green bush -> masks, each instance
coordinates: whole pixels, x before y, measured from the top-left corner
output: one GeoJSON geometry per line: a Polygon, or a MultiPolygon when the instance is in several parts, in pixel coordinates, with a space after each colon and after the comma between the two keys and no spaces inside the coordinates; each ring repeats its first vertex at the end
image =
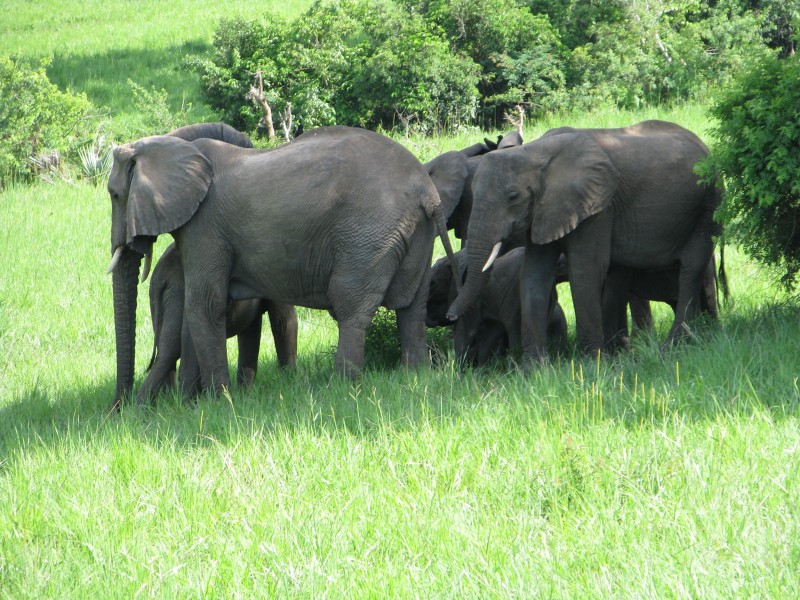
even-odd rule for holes
{"type": "Polygon", "coordinates": [[[371,128],[393,128],[401,119],[426,129],[471,118],[476,106],[478,69],[471,61],[451,52],[443,37],[429,30],[421,19],[402,11],[397,4],[389,0],[331,0],[314,3],[304,15],[289,23],[271,14],[258,21],[239,19],[223,21],[215,34],[213,56],[193,63],[201,75],[204,98],[226,121],[243,130],[254,131],[263,117],[261,109],[245,97],[258,71],[262,73],[265,93],[273,111],[273,119],[291,105],[295,126],[302,129],[331,124],[362,125],[371,128]]]}
{"type": "Polygon", "coordinates": [[[701,169],[706,177],[722,174],[727,191],[719,214],[726,225],[727,235],[740,243],[747,253],[757,259],[782,271],[782,282],[788,286],[794,284],[800,267],[800,131],[800,113],[797,94],[800,87],[800,62],[795,58],[780,59],[772,57],[759,61],[745,70],[729,89],[718,98],[711,109],[711,114],[720,122],[712,132],[714,142],[710,159],[701,169]]]}
{"type": "Polygon", "coordinates": [[[39,160],[52,166],[62,157],[75,159],[79,147],[91,139],[90,125],[87,118],[93,109],[85,94],[74,94],[61,91],[49,81],[46,72],[48,61],[35,65],[7,57],[0,57],[0,187],[11,178],[28,179],[34,174],[32,159],[48,154],[49,158],[39,160]]]}

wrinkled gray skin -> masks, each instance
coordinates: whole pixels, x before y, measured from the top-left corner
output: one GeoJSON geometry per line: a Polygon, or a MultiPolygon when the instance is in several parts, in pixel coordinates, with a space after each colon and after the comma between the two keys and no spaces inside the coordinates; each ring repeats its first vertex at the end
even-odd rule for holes
{"type": "Polygon", "coordinates": [[[521,145],[523,141],[519,133],[514,130],[498,138],[497,143],[486,140],[458,151],[449,151],[424,164],[438,191],[447,220],[447,228],[453,230],[455,237],[461,240],[462,249],[467,238],[469,221],[473,203],[471,185],[476,170],[484,156],[491,152],[521,145]]]}
{"type": "Polygon", "coordinates": [[[713,235],[719,232],[712,218],[719,199],[714,186],[702,184],[692,170],[696,162],[707,155],[707,148],[697,136],[673,123],[649,121],[618,129],[558,129],[533,142],[484,156],[472,182],[474,202],[470,225],[468,280],[447,314],[454,321],[476,302],[489,277],[484,271],[495,246],[523,230],[527,236],[521,276],[522,344],[525,355],[531,362],[545,358],[548,333],[548,308],[560,253],[566,254],[580,348],[587,353],[603,349],[602,289],[611,263],[633,269],[656,270],[679,264],[679,285],[676,314],[669,336],[670,342],[686,336],[685,324],[698,314],[703,275],[713,253],[713,235]]]}
{"type": "MultiPolygon", "coordinates": [[[[634,270],[611,265],[603,292],[603,313],[606,347],[612,350],[618,347],[626,348],[630,346],[627,320],[626,303],[630,305],[632,322],[635,329],[653,331],[653,320],[649,301],[665,302],[676,312],[679,293],[679,265],[657,270],[634,270]]],[[[699,296],[691,301],[698,304],[700,312],[715,320],[718,318],[716,263],[713,254],[703,274],[699,296]]]]}
{"type": "MultiPolygon", "coordinates": [[[[338,318],[339,338],[335,361],[336,371],[355,377],[363,366],[365,333],[379,305],[396,310],[403,360],[409,366],[429,363],[424,321],[435,229],[446,232],[438,195],[428,174],[416,158],[401,145],[377,133],[348,127],[328,127],[309,131],[288,144],[269,151],[246,149],[206,138],[190,142],[168,136],[147,137],[116,148],[108,186],[112,202],[112,235],[115,324],[117,340],[117,400],[131,389],[137,277],[141,258],[159,234],[171,233],[180,252],[185,278],[185,300],[182,345],[184,358],[195,351],[199,373],[179,372],[181,389],[190,394],[198,385],[219,392],[230,386],[225,347],[225,316],[228,299],[268,298],[272,301],[333,310],[338,318]]],[[[446,234],[441,237],[446,249],[450,250],[446,234]]]]}
{"type": "MultiPolygon", "coordinates": [[[[520,348],[521,316],[519,286],[519,273],[524,256],[524,248],[515,248],[497,258],[491,270],[488,282],[476,304],[456,322],[454,334],[455,355],[458,360],[474,366],[483,365],[496,356],[505,354],[509,349],[520,348]]],[[[447,309],[457,295],[453,281],[451,264],[446,257],[437,261],[432,268],[431,285],[428,297],[426,325],[430,327],[453,325],[446,317],[447,309]]],[[[548,317],[548,334],[550,343],[562,347],[567,343],[567,323],[554,285],[548,317]]],[[[468,255],[465,248],[455,254],[462,276],[466,272],[468,255]]],[[[566,281],[566,264],[563,263],[561,278],[566,281]]]]}
{"type": "MultiPolygon", "coordinates": [[[[177,248],[172,244],[164,252],[153,270],[149,290],[151,314],[154,333],[154,347],[147,375],[137,394],[137,402],[142,403],[154,398],[160,391],[176,386],[176,364],[181,355],[181,344],[185,291],[183,269],[177,248]]],[[[295,365],[296,361],[298,322],[294,306],[256,298],[228,302],[226,312],[226,338],[238,336],[238,355],[237,384],[241,386],[252,386],[257,371],[262,325],[262,314],[268,313],[279,365],[283,367],[295,365]]]]}

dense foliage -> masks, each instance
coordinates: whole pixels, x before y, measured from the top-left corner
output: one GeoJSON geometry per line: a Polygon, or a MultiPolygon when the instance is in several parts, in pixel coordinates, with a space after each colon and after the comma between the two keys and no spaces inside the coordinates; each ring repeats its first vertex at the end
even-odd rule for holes
{"type": "Polygon", "coordinates": [[[789,285],[795,282],[800,268],[800,145],[800,111],[798,107],[798,90],[800,86],[800,62],[795,58],[780,59],[773,57],[758,62],[743,72],[742,76],[719,98],[710,111],[719,122],[713,132],[716,142],[712,150],[713,162],[705,167],[706,173],[717,171],[723,175],[727,189],[721,214],[729,232],[753,257],[781,269],[784,283],[789,285]]]}
{"type": "Polygon", "coordinates": [[[57,167],[62,155],[72,153],[77,155],[78,143],[86,141],[89,124],[86,119],[91,110],[91,104],[84,94],[74,94],[61,91],[49,81],[46,72],[47,62],[34,65],[7,57],[0,57],[0,186],[10,178],[29,178],[36,168],[48,170],[57,167]]]}
{"type": "Polygon", "coordinates": [[[258,72],[263,76],[267,96],[279,120],[290,106],[297,127],[336,123],[388,128],[403,127],[426,131],[470,125],[499,126],[510,109],[519,104],[535,116],[546,112],[612,106],[627,108],[691,99],[730,79],[746,60],[765,55],[771,46],[788,55],[793,52],[798,9],[775,1],[724,0],[720,2],[651,0],[472,0],[319,0],[293,22],[269,13],[259,20],[224,19],[216,29],[213,55],[193,62],[202,77],[205,100],[234,125],[252,132],[262,115],[261,109],[245,97],[258,72]]]}

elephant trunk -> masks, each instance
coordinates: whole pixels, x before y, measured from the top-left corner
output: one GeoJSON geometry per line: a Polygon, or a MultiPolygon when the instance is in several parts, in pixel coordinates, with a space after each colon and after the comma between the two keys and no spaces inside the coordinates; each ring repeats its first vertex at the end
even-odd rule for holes
{"type": "Polygon", "coordinates": [[[114,407],[118,407],[124,397],[130,396],[133,388],[135,349],[136,312],[137,302],[137,285],[142,255],[126,248],[118,258],[113,270],[113,293],[117,366],[117,375],[114,407]]]}
{"type": "Polygon", "coordinates": [[[470,309],[476,302],[481,295],[489,279],[490,273],[488,269],[495,257],[500,244],[493,245],[475,242],[471,239],[468,244],[468,264],[466,280],[460,292],[448,311],[447,318],[452,321],[456,320],[470,309]]]}

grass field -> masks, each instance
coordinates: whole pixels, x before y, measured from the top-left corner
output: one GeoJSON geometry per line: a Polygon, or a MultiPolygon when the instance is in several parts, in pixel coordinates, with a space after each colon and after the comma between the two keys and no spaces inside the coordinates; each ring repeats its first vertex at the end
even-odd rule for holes
{"type": "MultiPolygon", "coordinates": [[[[0,598],[370,597],[579,598],[800,598],[800,391],[798,384],[799,299],[777,287],[769,273],[729,246],[725,254],[733,295],[718,324],[700,328],[697,341],[672,351],[660,348],[669,325],[669,308],[658,307],[656,336],[635,339],[631,354],[598,360],[568,354],[527,375],[509,363],[460,372],[445,346],[436,346],[436,367],[405,372],[372,348],[365,374],[354,384],[332,375],[336,328],[325,312],[300,309],[299,368],[289,373],[278,371],[267,332],[255,388],[215,400],[204,396],[191,404],[167,396],[153,410],[128,406],[117,416],[106,413],[114,391],[114,342],[109,263],[110,202],[102,185],[39,184],[0,191],[0,571],[0,598]]],[[[74,85],[89,90],[91,57],[120,56],[97,81],[126,81],[127,48],[150,48],[157,63],[161,44],[209,43],[197,21],[179,36],[180,19],[155,16],[155,2],[39,5],[14,0],[0,27],[0,51],[42,52],[74,58],[74,85]],[[135,23],[140,36],[117,36],[101,22],[135,23]],[[86,22],[65,35],[41,24],[86,22]],[[24,21],[41,48],[17,32],[24,21]]],[[[557,117],[528,127],[528,140],[554,125],[613,126],[653,117],[672,119],[704,135],[709,127],[703,108],[698,107],[557,117]]],[[[136,373],[142,378],[152,340],[145,286],[140,286],[136,373]]],[[[402,140],[423,160],[484,135],[476,132],[457,139],[402,140]]],[[[212,15],[246,9],[244,3],[199,3],[212,15]]],[[[170,89],[170,73],[143,82],[170,89]]],[[[136,122],[127,104],[120,119],[126,129],[136,122]]],[[[566,288],[564,306],[574,330],[566,288]]]]}

